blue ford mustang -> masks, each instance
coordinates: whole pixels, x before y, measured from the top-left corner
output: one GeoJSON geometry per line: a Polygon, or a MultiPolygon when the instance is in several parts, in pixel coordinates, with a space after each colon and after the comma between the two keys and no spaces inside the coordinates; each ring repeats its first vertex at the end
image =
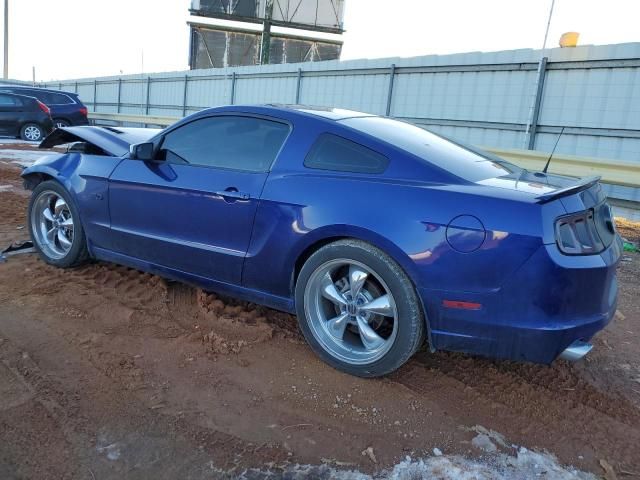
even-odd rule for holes
{"type": "Polygon", "coordinates": [[[115,262],[296,314],[301,328],[312,349],[330,365],[357,376],[379,376],[399,368],[426,340],[431,348],[547,363],[560,356],[575,360],[589,351],[591,337],[608,323],[616,309],[617,288],[615,270],[622,248],[598,178],[580,180],[524,170],[499,158],[400,121],[345,110],[273,105],[213,108],[194,114],[163,130],[71,127],[56,130],[43,141],[41,148],[70,143],[67,153],[47,156],[23,172],[26,187],[32,190],[28,224],[37,250],[48,264],[69,268],[92,258],[115,262]]]}

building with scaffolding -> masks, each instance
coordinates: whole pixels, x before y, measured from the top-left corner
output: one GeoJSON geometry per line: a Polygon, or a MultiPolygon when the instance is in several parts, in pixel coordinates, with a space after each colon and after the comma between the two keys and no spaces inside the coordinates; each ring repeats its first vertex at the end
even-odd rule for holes
{"type": "Polygon", "coordinates": [[[190,21],[190,42],[189,65],[191,69],[269,64],[308,62],[339,59],[342,45],[340,36],[343,32],[344,0],[191,0],[190,15],[206,18],[207,22],[190,21]],[[284,27],[296,33],[273,32],[271,27],[284,27]],[[215,20],[240,21],[242,26],[236,27],[215,20]]]}

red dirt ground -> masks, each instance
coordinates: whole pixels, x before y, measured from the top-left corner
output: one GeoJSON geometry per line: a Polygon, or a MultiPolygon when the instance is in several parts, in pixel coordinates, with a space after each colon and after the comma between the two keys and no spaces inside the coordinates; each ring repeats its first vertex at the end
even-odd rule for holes
{"type": "MultiPolygon", "coordinates": [[[[0,478],[204,478],[223,471],[230,475],[246,466],[282,466],[293,463],[347,465],[367,472],[391,465],[408,455],[428,455],[435,446],[444,452],[475,456],[482,454],[470,444],[475,424],[498,431],[514,444],[555,453],[561,462],[601,475],[600,460],[605,459],[619,473],[640,471],[640,254],[627,254],[619,269],[620,291],[619,313],[609,327],[596,337],[595,348],[586,360],[572,365],[561,360],[549,367],[491,360],[450,353],[429,354],[425,349],[395,374],[383,379],[362,380],[339,373],[318,360],[303,341],[292,316],[249,303],[229,299],[120,266],[96,262],[73,270],[54,269],[32,254],[14,256],[0,266],[0,478]],[[362,451],[371,446],[379,462],[375,465],[362,451]]],[[[0,245],[27,238],[24,216],[29,193],[21,190],[17,169],[0,164],[0,185],[13,185],[0,191],[0,245]]]]}

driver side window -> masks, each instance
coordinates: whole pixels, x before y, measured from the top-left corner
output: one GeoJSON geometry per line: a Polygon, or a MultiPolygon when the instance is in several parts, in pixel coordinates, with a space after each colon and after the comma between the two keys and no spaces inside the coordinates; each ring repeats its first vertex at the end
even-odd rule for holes
{"type": "Polygon", "coordinates": [[[224,115],[199,119],[189,123],[167,134],[161,146],[159,157],[169,162],[253,172],[265,172],[269,171],[291,129],[287,124],[260,118],[224,115]]]}

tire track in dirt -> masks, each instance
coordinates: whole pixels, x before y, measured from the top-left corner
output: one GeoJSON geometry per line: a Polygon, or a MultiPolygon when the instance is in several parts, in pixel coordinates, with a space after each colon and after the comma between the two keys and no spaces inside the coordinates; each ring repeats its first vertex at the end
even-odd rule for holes
{"type": "Polygon", "coordinates": [[[11,191],[2,191],[0,198],[0,251],[13,242],[20,242],[29,239],[28,229],[26,226],[26,209],[28,199],[11,191]]]}
{"type": "Polygon", "coordinates": [[[45,264],[35,256],[25,259],[25,275],[30,275],[33,280],[26,291],[19,292],[22,296],[37,295],[65,295],[69,290],[75,294],[67,300],[86,315],[119,317],[124,321],[109,328],[109,333],[131,334],[136,331],[163,337],[188,336],[194,341],[201,341],[214,353],[237,353],[241,349],[277,336],[301,342],[302,338],[298,331],[295,317],[255,304],[217,295],[154,275],[119,265],[99,262],[72,269],[58,269],[45,264]],[[102,304],[111,304],[110,311],[104,311],[102,304]],[[113,310],[113,303],[117,303],[124,308],[113,310]]]}
{"type": "MultiPolygon", "coordinates": [[[[85,475],[89,463],[101,478],[113,477],[112,466],[100,461],[98,457],[109,451],[108,442],[117,447],[125,466],[124,471],[156,469],[155,478],[199,477],[208,462],[214,461],[217,467],[231,469],[262,465],[268,462],[285,465],[289,460],[286,450],[277,444],[258,445],[222,431],[201,426],[198,418],[187,414],[172,418],[160,413],[135,394],[135,388],[117,388],[120,383],[127,384],[130,380],[121,372],[131,369],[129,364],[104,363],[102,357],[91,358],[93,351],[76,348],[44,322],[36,321],[24,325],[15,319],[3,323],[3,337],[0,343],[0,359],[26,386],[31,394],[31,402],[0,413],[0,438],[16,446],[25,443],[25,452],[38,443],[45,450],[18,464],[19,472],[30,478],[79,478],[85,475]],[[26,328],[27,344],[19,347],[9,339],[26,328]],[[25,428],[25,423],[39,425],[39,439],[27,438],[31,431],[25,428]],[[35,346],[39,354],[31,356],[26,351],[34,351],[35,346]],[[163,459],[158,457],[158,451],[164,451],[163,459]]],[[[24,457],[24,451],[13,448],[2,452],[11,456],[7,459],[24,457]]]]}
{"type": "Polygon", "coordinates": [[[584,445],[595,454],[636,471],[640,465],[637,447],[640,442],[640,411],[624,398],[600,391],[578,377],[564,364],[552,367],[513,364],[509,362],[499,362],[447,353],[426,354],[421,352],[409,364],[391,377],[391,381],[399,383],[419,395],[437,395],[446,398],[454,398],[461,403],[460,413],[463,417],[474,411],[474,422],[483,414],[488,425],[513,439],[525,438],[541,447],[550,448],[557,454],[576,450],[576,446],[584,445]]]}

